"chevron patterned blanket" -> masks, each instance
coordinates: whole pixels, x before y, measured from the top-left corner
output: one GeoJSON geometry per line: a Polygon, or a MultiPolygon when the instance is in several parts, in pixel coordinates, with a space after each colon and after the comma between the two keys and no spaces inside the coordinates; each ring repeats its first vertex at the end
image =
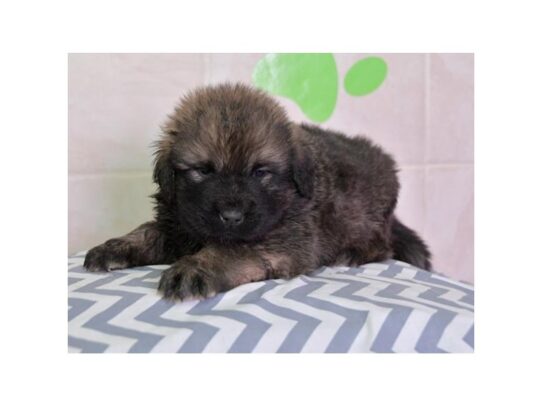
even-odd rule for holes
{"type": "Polygon", "coordinates": [[[79,253],[68,260],[68,350],[72,352],[327,352],[474,352],[474,293],[473,286],[422,270],[398,261],[368,264],[355,268],[343,267],[321,268],[310,275],[288,280],[272,280],[244,285],[206,300],[175,303],[162,300],[156,291],[160,273],[166,266],[150,266],[104,273],[89,273],[82,266],[85,253],[79,253]]]}

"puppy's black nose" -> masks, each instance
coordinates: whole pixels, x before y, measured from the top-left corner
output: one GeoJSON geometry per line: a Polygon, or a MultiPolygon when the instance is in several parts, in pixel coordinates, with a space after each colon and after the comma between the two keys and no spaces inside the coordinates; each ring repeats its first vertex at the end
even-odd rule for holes
{"type": "Polygon", "coordinates": [[[228,209],[230,210],[221,211],[219,215],[222,222],[227,226],[236,226],[242,223],[242,222],[244,218],[243,214],[240,210],[234,209],[228,209]]]}

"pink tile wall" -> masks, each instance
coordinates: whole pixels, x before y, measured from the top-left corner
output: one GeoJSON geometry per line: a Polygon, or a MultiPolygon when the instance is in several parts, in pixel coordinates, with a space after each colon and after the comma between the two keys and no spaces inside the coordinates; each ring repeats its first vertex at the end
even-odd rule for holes
{"type": "Polygon", "coordinates": [[[159,127],[183,92],[204,81],[204,55],[190,54],[70,54],[69,62],[69,173],[91,173],[100,172],[109,173],[117,171],[150,170],[149,161],[151,157],[149,146],[159,133],[159,127]]]}
{"type": "Polygon", "coordinates": [[[453,164],[460,163],[473,164],[474,158],[474,54],[438,54],[428,56],[429,61],[428,90],[428,135],[426,147],[427,163],[442,163],[453,164]]]}
{"type": "Polygon", "coordinates": [[[434,268],[463,281],[473,281],[474,253],[473,239],[474,221],[474,190],[473,186],[474,172],[473,164],[461,166],[451,165],[449,166],[429,166],[426,170],[425,190],[424,235],[430,244],[435,256],[434,263],[434,268]]]}
{"type": "MultiPolygon", "coordinates": [[[[123,234],[152,216],[151,201],[146,197],[154,191],[151,181],[152,159],[150,145],[159,132],[159,126],[182,94],[195,86],[230,81],[251,82],[253,67],[264,54],[71,54],[69,61],[69,253],[85,249],[110,237],[123,234]]],[[[350,134],[367,134],[395,156],[401,168],[400,175],[402,186],[398,208],[399,216],[428,240],[434,254],[435,269],[458,279],[473,281],[473,171],[474,167],[473,142],[473,54],[375,54],[385,59],[388,65],[388,78],[377,91],[364,97],[351,97],[342,89],[342,78],[353,63],[367,55],[363,54],[335,54],[341,82],[338,101],[334,114],[323,126],[340,130],[350,134]]],[[[279,98],[294,121],[308,121],[296,104],[284,98],[279,98]]]]}

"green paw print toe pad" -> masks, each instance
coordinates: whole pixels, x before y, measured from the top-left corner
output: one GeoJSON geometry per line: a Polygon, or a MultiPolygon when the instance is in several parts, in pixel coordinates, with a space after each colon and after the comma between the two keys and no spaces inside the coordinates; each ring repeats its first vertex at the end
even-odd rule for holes
{"type": "Polygon", "coordinates": [[[376,90],[384,81],[387,75],[387,66],[383,59],[376,57],[368,57],[357,62],[349,69],[344,79],[344,86],[347,93],[353,96],[364,96],[376,90]]]}
{"type": "MultiPolygon", "coordinates": [[[[309,53],[305,54],[268,54],[258,62],[253,71],[253,84],[273,94],[289,98],[295,102],[309,119],[316,122],[323,122],[330,118],[337,104],[339,80],[339,76],[334,56],[330,53],[309,53]]],[[[353,96],[363,96],[376,90],[383,82],[387,74],[387,64],[379,57],[369,57],[359,61],[350,68],[344,79],[344,85],[347,93],[353,96]]]]}

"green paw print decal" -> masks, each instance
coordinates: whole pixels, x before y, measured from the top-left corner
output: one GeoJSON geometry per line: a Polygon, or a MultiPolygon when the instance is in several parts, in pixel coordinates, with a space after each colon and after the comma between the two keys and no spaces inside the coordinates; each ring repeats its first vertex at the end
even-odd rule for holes
{"type": "MultiPolygon", "coordinates": [[[[335,59],[331,53],[308,53],[304,54],[268,54],[258,62],[253,71],[253,83],[264,90],[277,95],[286,97],[294,101],[309,119],[316,122],[323,122],[330,118],[337,104],[339,80],[339,76],[335,59]]],[[[344,86],[347,93],[353,96],[364,96],[376,90],[383,82],[387,75],[387,65],[383,59],[376,57],[369,57],[356,62],[349,70],[344,79],[344,86]]]]}

